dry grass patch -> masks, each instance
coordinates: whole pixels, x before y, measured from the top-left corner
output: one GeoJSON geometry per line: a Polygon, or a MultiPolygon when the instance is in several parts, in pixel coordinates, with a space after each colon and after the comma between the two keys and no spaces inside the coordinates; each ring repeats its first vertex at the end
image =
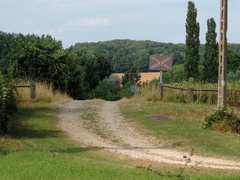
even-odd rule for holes
{"type": "MultiPolygon", "coordinates": [[[[36,85],[36,97],[35,99],[31,99],[30,96],[30,88],[18,88],[17,90],[17,94],[16,94],[18,102],[19,102],[22,104],[28,104],[28,105],[36,102],[41,103],[63,103],[67,102],[72,99],[65,93],[61,93],[58,91],[53,91],[53,87],[50,85],[45,84],[47,83],[43,83],[37,82],[36,85]]],[[[29,85],[33,83],[33,82],[26,80],[22,80],[18,82],[17,85],[29,85]]]]}

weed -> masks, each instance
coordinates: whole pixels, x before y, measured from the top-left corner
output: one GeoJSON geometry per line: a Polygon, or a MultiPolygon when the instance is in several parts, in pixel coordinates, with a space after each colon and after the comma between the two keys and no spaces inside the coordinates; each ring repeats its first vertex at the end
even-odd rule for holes
{"type": "Polygon", "coordinates": [[[222,131],[229,131],[234,132],[239,134],[240,132],[240,120],[234,112],[234,110],[228,106],[226,106],[216,111],[211,115],[206,118],[202,126],[204,128],[211,128],[216,129],[222,131]]]}
{"type": "Polygon", "coordinates": [[[190,176],[186,174],[185,173],[185,168],[180,168],[176,171],[178,172],[170,171],[162,171],[154,170],[152,167],[152,165],[150,165],[147,167],[145,167],[141,165],[142,166],[139,166],[135,167],[139,169],[143,169],[145,170],[153,173],[153,174],[158,176],[162,178],[172,179],[185,180],[190,179],[190,176]]]}

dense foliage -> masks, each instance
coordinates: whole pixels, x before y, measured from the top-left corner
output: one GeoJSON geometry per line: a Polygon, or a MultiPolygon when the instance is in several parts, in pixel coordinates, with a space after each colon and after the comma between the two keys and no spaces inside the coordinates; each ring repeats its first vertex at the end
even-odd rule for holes
{"type": "MultiPolygon", "coordinates": [[[[118,73],[123,73],[127,71],[134,66],[141,72],[149,72],[149,56],[155,54],[172,55],[174,60],[174,65],[183,64],[185,60],[185,52],[186,44],[179,44],[165,43],[149,41],[124,40],[112,40],[110,41],[101,42],[83,43],[76,43],[73,47],[74,50],[92,50],[97,53],[106,55],[110,62],[113,72],[118,73]]],[[[228,44],[229,49],[232,49],[234,53],[238,56],[240,56],[240,44],[228,44]]],[[[204,57],[205,45],[200,45],[199,51],[200,59],[200,64],[204,62],[204,57]]]]}
{"type": "Polygon", "coordinates": [[[216,111],[211,115],[206,118],[204,123],[203,124],[203,128],[212,128],[223,131],[231,131],[239,134],[240,132],[240,120],[239,118],[230,107],[225,106],[225,107],[216,111]]]}
{"type": "Polygon", "coordinates": [[[1,71],[10,77],[15,78],[30,79],[35,81],[46,82],[50,85],[51,84],[56,89],[67,93],[72,97],[76,99],[84,99],[88,98],[91,91],[96,88],[99,82],[111,74],[111,69],[110,64],[106,57],[89,50],[74,50],[70,48],[64,50],[61,41],[57,41],[50,36],[25,35],[19,34],[10,34],[1,32],[0,37],[1,41],[0,58],[1,71]]]}
{"type": "Polygon", "coordinates": [[[14,95],[14,86],[12,86],[10,82],[0,73],[0,135],[2,135],[8,132],[10,128],[11,123],[10,120],[10,116],[9,116],[12,112],[16,110],[16,103],[14,95]]]}
{"type": "Polygon", "coordinates": [[[179,64],[181,65],[177,65],[173,66],[171,71],[167,71],[169,72],[163,74],[163,83],[167,83],[165,84],[172,83],[179,83],[187,80],[185,73],[185,71],[184,64],[179,64]]]}
{"type": "Polygon", "coordinates": [[[199,37],[200,27],[198,22],[197,21],[197,10],[195,7],[195,6],[194,2],[190,1],[188,3],[188,9],[186,23],[186,48],[185,53],[186,57],[185,62],[185,69],[186,77],[189,78],[191,77],[195,79],[198,79],[198,67],[200,58],[199,55],[199,50],[200,42],[199,37]]]}
{"type": "MultiPolygon", "coordinates": [[[[233,82],[234,81],[240,81],[240,56],[235,53],[232,49],[228,49],[227,62],[228,68],[228,72],[227,76],[229,81],[233,82]]],[[[169,71],[163,75],[164,83],[179,83],[185,81],[187,81],[187,78],[185,74],[185,70],[183,64],[179,64],[181,65],[175,65],[173,66],[171,71],[169,71]]],[[[214,72],[211,72],[209,68],[209,78],[206,79],[205,71],[204,66],[200,64],[198,67],[199,76],[198,80],[205,82],[217,82],[210,80],[212,75],[213,76],[214,76],[214,72]]],[[[215,74],[218,69],[218,65],[216,65],[215,74]]],[[[212,69],[213,71],[214,69],[214,68],[212,69]]],[[[202,62],[205,63],[207,62],[202,62]]]]}
{"type": "Polygon", "coordinates": [[[216,40],[217,36],[216,29],[216,24],[213,18],[209,19],[208,18],[207,24],[208,30],[206,34],[206,39],[204,55],[204,59],[205,59],[203,63],[204,68],[203,69],[203,80],[207,82],[211,82],[216,83],[218,80],[218,53],[219,55],[218,48],[218,44],[216,40]]]}
{"type": "MultiPolygon", "coordinates": [[[[90,49],[96,52],[101,54],[105,54],[108,58],[114,73],[124,73],[129,70],[134,66],[141,72],[149,72],[149,56],[154,54],[158,54],[169,55],[173,56],[174,63],[184,63],[185,44],[179,44],[165,43],[149,41],[122,40],[113,40],[111,41],[92,43],[78,43],[73,46],[73,49],[76,50],[90,49]]],[[[201,46],[202,51],[204,46],[201,46]]]]}
{"type": "Polygon", "coordinates": [[[228,72],[237,72],[235,71],[240,70],[240,55],[237,54],[233,51],[235,50],[229,49],[228,48],[227,54],[228,52],[227,59],[227,64],[228,72]]]}
{"type": "Polygon", "coordinates": [[[121,85],[121,79],[117,76],[113,75],[109,77],[104,79],[104,80],[99,83],[99,84],[93,92],[94,95],[92,96],[99,98],[112,101],[113,100],[117,100],[121,99],[121,97],[120,93],[122,88],[121,85]]]}
{"type": "Polygon", "coordinates": [[[123,86],[126,86],[136,84],[138,85],[140,83],[141,75],[139,73],[137,68],[136,67],[132,67],[129,71],[125,72],[123,77],[122,78],[122,82],[123,86]]]}
{"type": "Polygon", "coordinates": [[[112,101],[113,100],[118,100],[124,97],[126,97],[128,98],[137,93],[140,92],[141,89],[140,84],[140,74],[137,69],[136,67],[132,67],[129,71],[125,72],[122,78],[122,81],[118,76],[114,75],[110,76],[111,77],[106,78],[102,81],[99,84],[96,88],[92,93],[93,97],[101,98],[103,99],[112,101]]]}

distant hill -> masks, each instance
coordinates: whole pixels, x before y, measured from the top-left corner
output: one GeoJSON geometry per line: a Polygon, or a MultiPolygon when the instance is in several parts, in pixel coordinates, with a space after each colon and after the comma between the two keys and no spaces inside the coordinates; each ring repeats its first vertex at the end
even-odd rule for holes
{"type": "MultiPolygon", "coordinates": [[[[149,56],[155,54],[171,55],[173,58],[174,64],[180,64],[184,62],[185,50],[185,44],[180,44],[166,43],[150,41],[149,40],[143,41],[130,40],[126,39],[127,40],[115,40],[93,43],[77,43],[73,46],[74,50],[90,49],[98,53],[105,54],[108,58],[112,66],[113,72],[118,73],[123,73],[129,70],[132,66],[136,66],[140,72],[149,72],[149,68],[148,66],[149,56]]],[[[229,44],[229,48],[233,49],[236,53],[240,55],[240,44],[229,44]]],[[[203,62],[204,45],[200,45],[200,58],[203,62]]]]}

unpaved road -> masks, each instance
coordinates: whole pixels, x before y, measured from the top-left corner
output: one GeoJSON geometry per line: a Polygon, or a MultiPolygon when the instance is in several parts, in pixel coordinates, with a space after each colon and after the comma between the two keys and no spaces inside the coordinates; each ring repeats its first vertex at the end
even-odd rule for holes
{"type": "Polygon", "coordinates": [[[191,166],[216,168],[221,169],[233,169],[240,170],[240,162],[236,162],[224,159],[220,159],[214,158],[197,156],[188,152],[181,152],[176,150],[161,143],[161,140],[146,135],[138,130],[137,126],[133,123],[123,118],[120,113],[118,107],[118,102],[110,102],[99,100],[88,100],[86,101],[71,101],[63,108],[59,116],[60,120],[59,124],[60,128],[69,134],[74,139],[88,146],[110,151],[120,156],[124,156],[144,160],[161,163],[176,164],[187,165],[191,166]]]}

